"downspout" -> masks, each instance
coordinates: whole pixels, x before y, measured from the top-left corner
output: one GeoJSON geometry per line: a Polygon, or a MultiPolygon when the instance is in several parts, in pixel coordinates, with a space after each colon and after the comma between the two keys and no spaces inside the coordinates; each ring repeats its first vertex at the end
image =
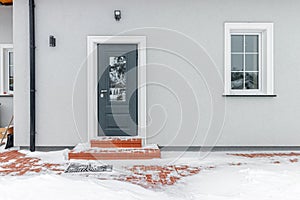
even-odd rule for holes
{"type": "Polygon", "coordinates": [[[35,6],[34,0],[29,0],[29,27],[30,47],[30,151],[35,151],[35,144],[36,140],[35,140],[36,130],[35,123],[36,125],[35,106],[35,90],[36,92],[35,85],[35,14],[34,10],[35,6]]]}

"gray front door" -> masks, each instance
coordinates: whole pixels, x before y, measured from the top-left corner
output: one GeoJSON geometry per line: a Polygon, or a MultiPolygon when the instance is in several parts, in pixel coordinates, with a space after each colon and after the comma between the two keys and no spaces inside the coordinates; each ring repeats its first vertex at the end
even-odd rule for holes
{"type": "Polygon", "coordinates": [[[98,136],[133,136],[137,135],[137,91],[136,93],[137,85],[137,45],[133,44],[99,44],[98,47],[98,118],[98,136]]]}

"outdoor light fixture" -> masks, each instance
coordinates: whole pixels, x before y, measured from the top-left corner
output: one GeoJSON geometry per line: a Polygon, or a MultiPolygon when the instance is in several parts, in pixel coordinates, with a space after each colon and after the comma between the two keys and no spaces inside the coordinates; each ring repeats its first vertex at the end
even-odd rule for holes
{"type": "Polygon", "coordinates": [[[120,21],[121,17],[121,10],[115,10],[114,12],[114,16],[116,21],[120,21]]]}
{"type": "Polygon", "coordinates": [[[56,45],[56,38],[52,35],[50,35],[49,38],[49,46],[51,47],[55,47],[56,45]]]}

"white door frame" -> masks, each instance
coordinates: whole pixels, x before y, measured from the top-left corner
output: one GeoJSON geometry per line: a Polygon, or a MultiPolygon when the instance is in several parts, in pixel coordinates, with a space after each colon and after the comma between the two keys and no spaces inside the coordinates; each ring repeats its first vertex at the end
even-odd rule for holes
{"type": "Polygon", "coordinates": [[[138,48],[138,78],[137,76],[138,91],[138,137],[141,137],[143,141],[143,144],[146,144],[146,110],[147,112],[146,105],[146,36],[88,36],[87,39],[87,87],[88,109],[88,118],[87,116],[88,123],[88,139],[94,139],[99,138],[98,133],[98,95],[97,91],[98,77],[97,44],[137,44],[138,48]]]}

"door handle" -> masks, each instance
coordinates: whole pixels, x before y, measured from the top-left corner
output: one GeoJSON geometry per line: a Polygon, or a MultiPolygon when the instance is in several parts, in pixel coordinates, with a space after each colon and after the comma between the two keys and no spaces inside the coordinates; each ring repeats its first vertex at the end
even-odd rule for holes
{"type": "Polygon", "coordinates": [[[100,98],[104,98],[104,93],[105,93],[109,92],[105,89],[101,89],[103,90],[100,90],[100,98]]]}

